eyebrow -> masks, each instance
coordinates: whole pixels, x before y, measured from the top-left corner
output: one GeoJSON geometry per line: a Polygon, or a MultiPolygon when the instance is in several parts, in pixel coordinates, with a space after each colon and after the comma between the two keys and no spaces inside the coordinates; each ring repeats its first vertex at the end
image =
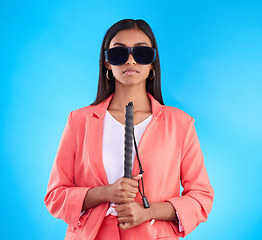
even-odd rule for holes
{"type": "MultiPolygon", "coordinates": [[[[147,46],[149,45],[145,42],[139,42],[134,45],[136,46],[143,45],[147,45],[147,46]]],[[[112,46],[119,45],[124,46],[125,48],[126,45],[122,43],[117,43],[119,42],[113,44],[115,45],[112,46]]]]}

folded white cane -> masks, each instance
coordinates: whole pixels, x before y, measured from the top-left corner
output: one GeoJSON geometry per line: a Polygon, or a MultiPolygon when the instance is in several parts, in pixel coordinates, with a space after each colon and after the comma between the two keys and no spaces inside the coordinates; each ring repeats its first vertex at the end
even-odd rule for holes
{"type": "MultiPolygon", "coordinates": [[[[143,174],[144,171],[143,171],[141,163],[139,158],[137,145],[136,144],[134,132],[133,117],[133,103],[131,102],[130,101],[126,107],[125,116],[125,142],[124,152],[125,150],[124,157],[124,177],[129,178],[131,178],[132,170],[132,161],[133,141],[134,141],[135,148],[137,156],[139,162],[140,174],[143,174]]],[[[142,195],[142,199],[144,206],[144,208],[149,208],[150,206],[148,201],[146,197],[145,196],[144,190],[143,177],[140,177],[142,178],[138,180],[138,187],[141,197],[142,195]],[[142,186],[142,190],[141,192],[140,185],[140,181],[141,180],[142,186]]]]}

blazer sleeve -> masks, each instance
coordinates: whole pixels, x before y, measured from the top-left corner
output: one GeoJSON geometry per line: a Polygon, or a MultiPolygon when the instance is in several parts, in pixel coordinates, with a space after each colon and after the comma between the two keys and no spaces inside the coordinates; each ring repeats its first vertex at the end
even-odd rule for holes
{"type": "Polygon", "coordinates": [[[180,222],[183,228],[182,232],[178,232],[178,224],[174,222],[170,222],[172,226],[176,232],[180,237],[184,237],[194,230],[200,222],[206,221],[211,210],[214,196],[214,192],[209,180],[206,169],[204,164],[204,160],[197,134],[195,128],[194,124],[194,120],[192,117],[189,122],[189,126],[183,143],[181,161],[180,168],[180,172],[181,184],[184,189],[181,196],[172,198],[167,200],[173,205],[179,217],[180,222]]]}
{"type": "Polygon", "coordinates": [[[45,204],[48,210],[54,217],[59,218],[66,222],[74,227],[80,228],[84,224],[89,214],[89,210],[84,213],[81,213],[82,207],[86,193],[91,188],[87,187],[79,187],[75,186],[74,181],[74,162],[76,150],[77,148],[76,139],[73,127],[72,118],[72,111],[68,117],[67,122],[65,127],[61,138],[56,156],[53,164],[50,176],[46,195],[44,199],[45,204]]]}

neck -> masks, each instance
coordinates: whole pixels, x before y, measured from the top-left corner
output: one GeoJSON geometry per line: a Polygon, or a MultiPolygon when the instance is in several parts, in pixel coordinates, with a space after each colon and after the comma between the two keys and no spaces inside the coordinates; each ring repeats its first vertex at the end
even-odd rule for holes
{"type": "Polygon", "coordinates": [[[133,86],[119,85],[116,84],[115,88],[115,92],[108,109],[116,110],[124,112],[125,111],[125,107],[129,102],[133,102],[134,108],[134,112],[139,112],[137,111],[146,112],[152,112],[150,99],[148,98],[145,86],[143,87],[138,88],[137,86],[133,86]]]}

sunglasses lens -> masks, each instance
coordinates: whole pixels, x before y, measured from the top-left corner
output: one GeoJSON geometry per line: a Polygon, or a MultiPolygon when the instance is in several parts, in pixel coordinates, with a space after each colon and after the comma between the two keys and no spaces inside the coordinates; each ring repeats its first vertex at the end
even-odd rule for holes
{"type": "Polygon", "coordinates": [[[155,54],[155,49],[154,49],[150,47],[143,46],[133,47],[133,56],[135,60],[138,64],[146,65],[151,63],[155,61],[155,57],[156,53],[155,54]]]}
{"type": "Polygon", "coordinates": [[[128,49],[123,47],[115,47],[106,51],[106,54],[108,63],[112,64],[113,65],[120,65],[125,64],[128,58],[128,49]]]}
{"type": "MultiPolygon", "coordinates": [[[[133,50],[132,54],[135,60],[138,64],[146,65],[151,63],[155,61],[156,56],[156,52],[153,48],[145,46],[137,46],[139,47],[134,47],[133,50]]],[[[125,64],[129,57],[129,53],[128,48],[124,47],[115,47],[113,48],[108,49],[110,50],[105,51],[106,57],[107,62],[113,65],[120,65],[125,64]]]]}

